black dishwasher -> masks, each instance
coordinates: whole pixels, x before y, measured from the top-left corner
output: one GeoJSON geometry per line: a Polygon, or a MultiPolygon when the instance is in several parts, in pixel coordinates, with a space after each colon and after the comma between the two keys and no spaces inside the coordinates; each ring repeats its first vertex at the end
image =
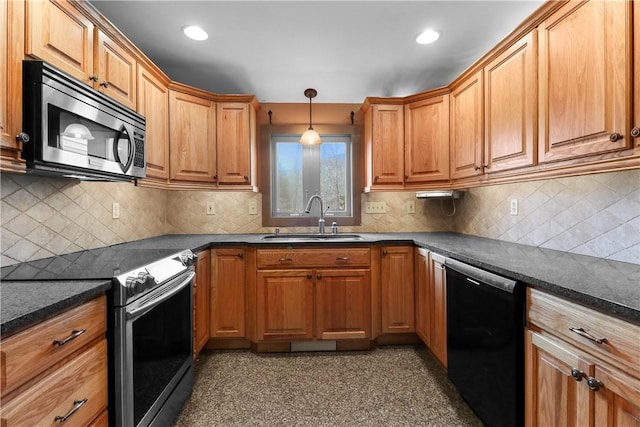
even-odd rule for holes
{"type": "Polygon", "coordinates": [[[445,259],[447,286],[447,332],[448,376],[463,398],[487,426],[523,426],[524,420],[524,284],[488,272],[451,259],[445,259]]]}

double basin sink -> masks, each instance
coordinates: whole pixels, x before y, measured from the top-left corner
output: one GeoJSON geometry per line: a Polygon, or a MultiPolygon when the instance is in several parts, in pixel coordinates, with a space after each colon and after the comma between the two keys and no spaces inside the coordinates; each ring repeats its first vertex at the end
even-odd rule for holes
{"type": "Polygon", "coordinates": [[[308,233],[302,234],[286,233],[284,234],[271,234],[262,237],[262,240],[274,242],[312,242],[316,241],[339,242],[346,242],[363,240],[363,237],[357,234],[345,234],[347,233],[331,234],[308,233]]]}

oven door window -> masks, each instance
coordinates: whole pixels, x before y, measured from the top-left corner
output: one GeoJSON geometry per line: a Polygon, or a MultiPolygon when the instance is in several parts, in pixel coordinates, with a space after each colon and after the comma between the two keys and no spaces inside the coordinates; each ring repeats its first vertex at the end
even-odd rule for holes
{"type": "Polygon", "coordinates": [[[163,302],[141,317],[135,320],[132,326],[133,332],[133,362],[134,426],[139,423],[161,394],[172,379],[191,355],[191,338],[192,334],[191,311],[191,287],[186,287],[169,299],[163,302]]]}

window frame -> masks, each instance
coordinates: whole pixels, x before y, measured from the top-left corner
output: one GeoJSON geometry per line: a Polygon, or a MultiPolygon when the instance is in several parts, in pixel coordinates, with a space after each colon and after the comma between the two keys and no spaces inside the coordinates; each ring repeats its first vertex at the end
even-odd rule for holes
{"type": "MultiPolygon", "coordinates": [[[[304,125],[266,125],[261,127],[260,158],[260,170],[262,194],[262,227],[302,227],[318,225],[318,215],[309,215],[286,217],[276,217],[272,216],[271,195],[271,182],[273,175],[271,168],[271,143],[272,135],[300,135],[309,127],[304,125]]],[[[348,217],[343,216],[327,217],[331,221],[336,221],[339,226],[355,226],[361,224],[361,200],[360,191],[362,187],[362,160],[361,127],[354,125],[314,125],[314,129],[321,135],[351,135],[351,157],[352,163],[351,168],[352,216],[348,217]]]]}

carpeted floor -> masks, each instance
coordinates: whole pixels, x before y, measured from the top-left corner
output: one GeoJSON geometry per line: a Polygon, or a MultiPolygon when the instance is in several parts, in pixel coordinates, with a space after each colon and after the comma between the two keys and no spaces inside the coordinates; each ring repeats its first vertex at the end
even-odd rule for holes
{"type": "Polygon", "coordinates": [[[197,363],[194,390],[176,422],[176,426],[436,426],[483,426],[479,420],[462,400],[447,378],[443,369],[427,350],[420,346],[385,346],[372,351],[354,352],[257,354],[249,351],[204,352],[197,363]]]}

